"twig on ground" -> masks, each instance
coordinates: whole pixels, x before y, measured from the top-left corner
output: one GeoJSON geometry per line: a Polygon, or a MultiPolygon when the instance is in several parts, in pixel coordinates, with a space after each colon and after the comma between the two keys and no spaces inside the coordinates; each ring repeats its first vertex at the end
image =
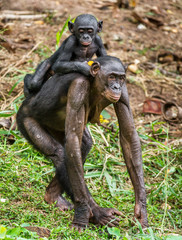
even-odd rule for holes
{"type": "Polygon", "coordinates": [[[27,54],[22,57],[22,59],[15,64],[10,67],[12,68],[9,68],[9,66],[1,71],[0,74],[0,75],[3,74],[1,78],[0,79],[3,79],[9,72],[13,71],[15,67],[17,67],[26,62],[26,61],[29,56],[42,42],[38,42],[27,54]]]}

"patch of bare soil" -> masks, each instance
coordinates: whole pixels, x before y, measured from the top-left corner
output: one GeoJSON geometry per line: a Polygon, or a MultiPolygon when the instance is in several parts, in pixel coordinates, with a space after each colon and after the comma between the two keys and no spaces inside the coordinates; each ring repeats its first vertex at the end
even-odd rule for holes
{"type": "MultiPolygon", "coordinates": [[[[11,0],[1,0],[0,5],[1,9],[0,14],[0,91],[1,110],[5,109],[5,101],[8,98],[7,93],[14,76],[24,72],[30,72],[32,68],[36,68],[37,64],[48,56],[55,50],[56,38],[56,32],[61,29],[69,15],[73,18],[82,13],[89,13],[94,15],[100,20],[104,20],[104,26],[101,35],[106,48],[109,55],[119,57],[124,63],[128,65],[128,88],[131,104],[135,119],[137,125],[148,123],[157,119],[165,121],[162,112],[158,115],[155,114],[156,108],[156,104],[150,102],[150,98],[156,96],[162,98],[164,102],[174,102],[177,106],[182,107],[182,21],[181,13],[182,9],[182,2],[179,0],[137,0],[135,8],[130,7],[127,9],[117,7],[116,1],[103,0],[99,1],[89,0],[85,1],[77,0],[72,0],[68,1],[64,0],[32,0],[28,1],[20,0],[15,1],[11,0]],[[146,109],[144,114],[143,104],[147,97],[153,113],[148,113],[146,109]]],[[[179,117],[178,121],[174,121],[170,122],[172,136],[182,137],[182,122],[179,117]]],[[[15,95],[22,91],[23,84],[19,84],[18,90],[16,89],[15,95]]],[[[65,39],[70,33],[65,33],[61,41],[65,39]]]]}

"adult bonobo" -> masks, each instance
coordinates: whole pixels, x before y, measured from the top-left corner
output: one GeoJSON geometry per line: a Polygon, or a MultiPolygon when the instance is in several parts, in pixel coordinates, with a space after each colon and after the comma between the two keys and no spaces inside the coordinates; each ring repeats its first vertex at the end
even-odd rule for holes
{"type": "MultiPolygon", "coordinates": [[[[125,80],[125,69],[120,60],[114,57],[106,56],[97,59],[92,65],[90,71],[92,77],[86,77],[78,73],[71,73],[63,75],[56,74],[45,82],[45,83],[37,94],[27,97],[18,111],[17,118],[18,127],[27,140],[46,156],[52,159],[56,169],[57,177],[60,187],[60,194],[64,191],[70,196],[74,204],[75,213],[72,225],[79,229],[86,226],[91,222],[96,224],[114,226],[118,224],[120,220],[114,216],[121,213],[114,209],[106,208],[102,208],[96,204],[88,190],[84,180],[83,164],[90,148],[91,142],[90,135],[87,131],[86,125],[88,122],[95,123],[99,122],[99,117],[102,110],[111,103],[113,103],[119,123],[120,133],[120,141],[123,151],[124,158],[134,187],[135,195],[135,208],[134,212],[135,216],[140,222],[143,227],[148,227],[146,207],[146,196],[143,175],[140,142],[134,126],[133,119],[129,103],[128,95],[125,80]]],[[[66,205],[66,200],[61,196],[62,203],[66,205]]]]}
{"type": "Polygon", "coordinates": [[[87,75],[91,74],[89,72],[90,69],[86,61],[91,59],[95,53],[98,57],[101,56],[105,56],[106,52],[101,39],[96,33],[101,32],[103,23],[102,21],[97,22],[96,18],[92,15],[88,14],[82,14],[76,18],[74,23],[68,22],[69,31],[73,34],[66,39],[65,39],[60,47],[52,56],[40,63],[33,75],[27,74],[24,81],[25,85],[24,91],[26,96],[31,92],[35,92],[39,90],[43,82],[47,80],[54,72],[58,72],[63,74],[73,72],[79,72],[87,76],[87,75]]]}

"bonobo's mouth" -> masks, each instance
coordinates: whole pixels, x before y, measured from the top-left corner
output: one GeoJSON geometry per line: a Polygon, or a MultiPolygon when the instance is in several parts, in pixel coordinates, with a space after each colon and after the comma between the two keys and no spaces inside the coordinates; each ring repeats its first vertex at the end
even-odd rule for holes
{"type": "Polygon", "coordinates": [[[88,46],[92,43],[90,42],[82,42],[80,43],[84,46],[88,46]]]}
{"type": "Polygon", "coordinates": [[[111,102],[114,103],[118,102],[119,98],[120,100],[121,94],[119,94],[113,93],[113,95],[110,91],[106,90],[102,93],[103,96],[111,102]]]}

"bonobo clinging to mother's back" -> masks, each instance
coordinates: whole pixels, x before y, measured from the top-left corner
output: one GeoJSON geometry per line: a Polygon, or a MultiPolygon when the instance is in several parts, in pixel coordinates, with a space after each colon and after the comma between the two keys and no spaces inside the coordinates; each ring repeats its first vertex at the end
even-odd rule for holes
{"type": "Polygon", "coordinates": [[[134,215],[140,222],[143,228],[148,226],[146,206],[146,197],[143,174],[141,152],[140,141],[134,126],[132,114],[129,103],[128,95],[125,80],[125,68],[119,59],[109,56],[105,56],[95,60],[90,69],[91,76],[87,77],[79,73],[71,73],[63,75],[56,74],[46,81],[38,93],[27,97],[18,111],[17,118],[18,127],[27,140],[48,158],[52,159],[56,169],[56,178],[59,184],[59,190],[56,186],[60,196],[58,199],[59,205],[70,206],[69,202],[63,198],[62,193],[66,192],[73,202],[75,211],[72,225],[78,229],[86,227],[90,222],[99,225],[117,226],[120,220],[116,215],[122,215],[118,210],[110,208],[102,208],[93,199],[85,183],[83,167],[87,155],[92,145],[92,141],[86,125],[88,122],[95,123],[99,122],[99,117],[102,110],[110,104],[113,104],[119,124],[120,141],[123,151],[125,161],[135,192],[135,202],[134,215]]]}
{"type": "Polygon", "coordinates": [[[24,80],[25,84],[24,91],[26,97],[31,93],[37,92],[41,87],[44,81],[46,81],[52,74],[57,73],[63,74],[73,72],[79,72],[87,76],[89,75],[89,67],[87,63],[96,53],[97,57],[106,55],[105,49],[101,39],[97,33],[101,31],[103,23],[101,20],[97,22],[96,18],[92,15],[88,14],[83,14],[76,17],[74,24],[70,21],[68,22],[68,26],[71,33],[69,37],[65,39],[57,51],[51,56],[47,59],[40,63],[36,70],[34,74],[27,74],[24,80]]]}

